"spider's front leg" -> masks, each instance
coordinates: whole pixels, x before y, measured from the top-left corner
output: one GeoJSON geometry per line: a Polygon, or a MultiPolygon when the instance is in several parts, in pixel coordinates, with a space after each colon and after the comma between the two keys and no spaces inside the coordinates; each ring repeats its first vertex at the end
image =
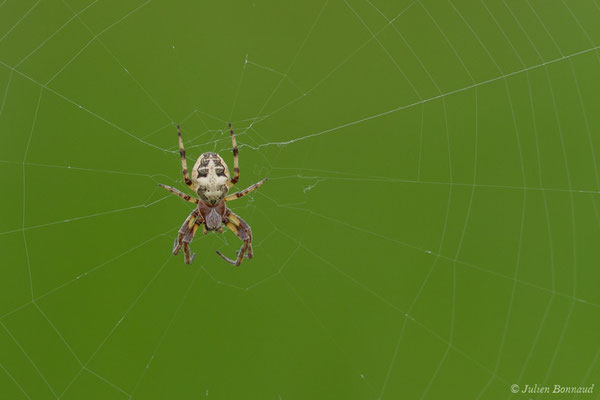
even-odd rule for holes
{"type": "Polygon", "coordinates": [[[189,246],[199,226],[204,221],[197,208],[189,215],[181,227],[175,240],[173,250],[173,255],[177,255],[183,246],[184,254],[184,260],[186,264],[191,264],[196,254],[191,254],[189,246]]]}
{"type": "Polygon", "coordinates": [[[253,258],[252,241],[252,233],[249,225],[238,216],[227,209],[223,221],[225,225],[241,239],[243,243],[237,255],[237,259],[234,261],[225,256],[217,250],[217,254],[232,265],[239,266],[243,260],[244,256],[249,259],[253,258]]]}

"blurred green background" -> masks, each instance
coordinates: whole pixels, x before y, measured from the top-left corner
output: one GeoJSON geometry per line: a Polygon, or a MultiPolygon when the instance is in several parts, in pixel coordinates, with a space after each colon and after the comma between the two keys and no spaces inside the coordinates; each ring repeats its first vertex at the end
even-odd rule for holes
{"type": "Polygon", "coordinates": [[[600,387],[585,395],[511,394],[511,385],[600,385],[600,245],[600,77],[600,8],[597,0],[415,1],[354,0],[278,1],[0,0],[0,252],[0,399],[18,399],[599,399],[600,387]],[[204,151],[218,151],[233,167],[227,122],[232,120],[240,146],[241,189],[267,176],[271,180],[251,195],[229,204],[253,228],[255,257],[236,269],[215,255],[217,248],[232,258],[241,243],[231,232],[197,237],[191,246],[197,257],[191,266],[170,254],[175,233],[193,207],[156,186],[159,182],[183,189],[174,124],[181,123],[190,165],[204,151]]]}

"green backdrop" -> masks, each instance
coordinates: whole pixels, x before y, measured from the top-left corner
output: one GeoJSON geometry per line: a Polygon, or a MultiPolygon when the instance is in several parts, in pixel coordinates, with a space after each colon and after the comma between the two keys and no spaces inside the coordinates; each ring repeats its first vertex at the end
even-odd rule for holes
{"type": "Polygon", "coordinates": [[[515,399],[600,399],[600,387],[587,394],[510,393],[531,386],[600,386],[600,175],[600,5],[597,0],[421,0],[217,1],[0,0],[0,371],[0,399],[515,399]],[[241,242],[230,232],[197,237],[190,247],[198,255],[191,266],[171,254],[173,237],[193,206],[157,187],[159,182],[183,189],[175,125],[181,124],[190,164],[204,151],[217,151],[233,166],[227,122],[232,121],[240,147],[241,189],[267,176],[271,180],[257,191],[228,205],[252,226],[255,258],[235,268],[218,258],[215,249],[233,257],[241,242]]]}

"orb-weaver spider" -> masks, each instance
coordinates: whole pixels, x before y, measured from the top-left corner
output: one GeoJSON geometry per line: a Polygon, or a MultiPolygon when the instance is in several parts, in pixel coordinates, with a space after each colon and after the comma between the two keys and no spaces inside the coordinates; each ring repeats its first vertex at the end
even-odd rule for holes
{"type": "Polygon", "coordinates": [[[264,179],[241,191],[227,196],[227,192],[239,180],[239,170],[238,149],[234,133],[231,124],[229,124],[233,147],[234,165],[234,176],[230,179],[230,172],[224,160],[217,153],[209,152],[201,154],[195,164],[190,178],[188,171],[185,151],[180,126],[177,125],[179,148],[181,162],[185,184],[197,194],[198,198],[194,198],[170,186],[158,184],[188,202],[195,203],[197,206],[187,218],[180,229],[174,243],[173,254],[177,255],[182,247],[184,251],[184,262],[190,265],[196,255],[190,252],[189,246],[199,226],[203,223],[203,233],[207,234],[212,231],[223,233],[223,224],[239,237],[243,242],[235,261],[228,258],[217,250],[217,254],[226,261],[236,266],[240,265],[244,257],[253,258],[251,227],[243,220],[226,207],[225,202],[238,199],[261,186],[268,178],[264,179]]]}

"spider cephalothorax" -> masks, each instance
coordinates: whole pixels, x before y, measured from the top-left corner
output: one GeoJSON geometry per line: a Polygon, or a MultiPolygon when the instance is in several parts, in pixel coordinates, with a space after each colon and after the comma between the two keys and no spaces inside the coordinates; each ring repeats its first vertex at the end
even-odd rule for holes
{"type": "Polygon", "coordinates": [[[183,246],[186,263],[191,263],[195,255],[190,252],[189,246],[199,226],[204,223],[202,231],[206,234],[211,231],[222,233],[222,225],[227,226],[244,242],[235,261],[223,256],[218,250],[217,252],[223,259],[234,265],[239,266],[244,258],[253,258],[251,227],[238,216],[226,207],[225,202],[237,199],[251,192],[266,182],[266,178],[239,192],[227,196],[228,190],[239,180],[239,169],[238,150],[233,130],[229,124],[233,147],[234,163],[234,177],[230,179],[230,172],[224,160],[218,154],[210,152],[204,153],[199,157],[195,164],[190,178],[187,167],[186,156],[179,124],[177,127],[181,162],[184,180],[187,186],[197,194],[197,199],[185,194],[174,188],[162,184],[158,184],[185,200],[197,204],[196,208],[188,217],[180,229],[174,244],[173,255],[177,255],[183,246]]]}

